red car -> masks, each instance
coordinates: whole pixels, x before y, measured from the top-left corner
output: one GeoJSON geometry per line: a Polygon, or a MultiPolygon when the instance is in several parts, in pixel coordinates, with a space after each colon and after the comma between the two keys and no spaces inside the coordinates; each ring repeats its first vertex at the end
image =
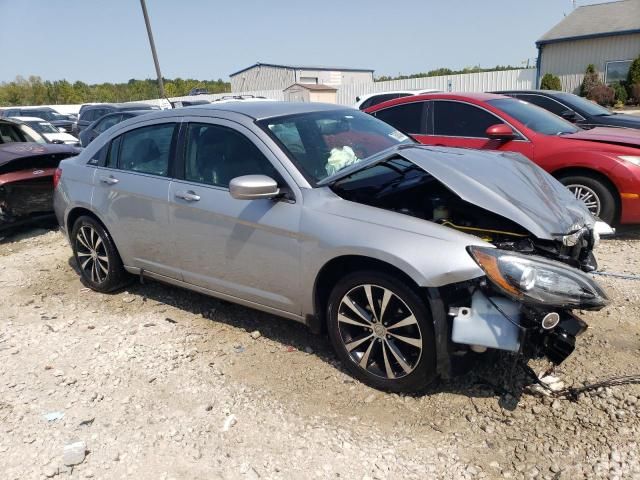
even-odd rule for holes
{"type": "Polygon", "coordinates": [[[572,191],[576,197],[584,201],[592,213],[608,223],[640,223],[640,130],[604,127],[584,130],[543,109],[521,100],[501,95],[478,93],[461,94],[453,93],[437,93],[401,98],[379,104],[364,111],[390,124],[424,144],[455,147],[501,150],[521,153],[552,174],[572,191]]]}

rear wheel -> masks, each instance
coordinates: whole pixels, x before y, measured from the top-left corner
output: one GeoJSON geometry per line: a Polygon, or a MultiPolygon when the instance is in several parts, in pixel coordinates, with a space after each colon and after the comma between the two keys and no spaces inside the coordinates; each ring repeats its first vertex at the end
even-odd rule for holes
{"type": "Polygon", "coordinates": [[[372,387],[396,392],[419,392],[432,382],[436,375],[435,346],[431,316],[423,301],[412,288],[393,276],[375,272],[359,272],[347,276],[337,283],[330,295],[328,310],[328,328],[331,341],[338,356],[350,372],[357,378],[372,387]]]}
{"type": "Polygon", "coordinates": [[[616,203],[614,193],[610,190],[609,186],[599,179],[588,175],[570,175],[559,178],[560,182],[570,190],[578,200],[582,201],[593,215],[610,224],[615,221],[616,209],[616,203]]]}
{"type": "Polygon", "coordinates": [[[92,289],[101,292],[110,292],[125,285],[130,278],[124,268],[120,257],[110,236],[104,227],[95,219],[89,216],[81,216],[75,221],[71,235],[71,240],[74,256],[84,282],[92,289]]]}

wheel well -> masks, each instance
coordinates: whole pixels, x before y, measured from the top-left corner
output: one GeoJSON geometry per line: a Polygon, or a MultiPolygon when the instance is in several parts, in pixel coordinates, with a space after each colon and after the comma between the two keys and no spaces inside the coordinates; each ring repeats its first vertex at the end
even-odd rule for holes
{"type": "Polygon", "coordinates": [[[77,219],[82,216],[88,216],[93,218],[102,225],[103,228],[108,231],[104,224],[94,213],[89,210],[85,208],[80,207],[76,207],[70,211],[67,217],[67,233],[70,237],[74,225],[77,219]]]}
{"type": "Polygon", "coordinates": [[[588,168],[572,167],[555,170],[552,175],[557,179],[569,176],[580,175],[590,177],[601,181],[610,191],[613,195],[616,205],[615,217],[618,218],[621,208],[621,201],[619,192],[617,188],[607,176],[597,171],[588,168]]]}
{"type": "Polygon", "coordinates": [[[416,290],[419,295],[423,293],[413,279],[400,269],[386,262],[368,257],[353,255],[337,257],[333,259],[323,266],[316,278],[314,286],[314,304],[315,318],[310,326],[312,330],[318,333],[326,330],[326,312],[328,299],[332,289],[339,279],[347,274],[358,271],[367,270],[371,270],[388,274],[393,276],[403,281],[410,287],[416,290]]]}

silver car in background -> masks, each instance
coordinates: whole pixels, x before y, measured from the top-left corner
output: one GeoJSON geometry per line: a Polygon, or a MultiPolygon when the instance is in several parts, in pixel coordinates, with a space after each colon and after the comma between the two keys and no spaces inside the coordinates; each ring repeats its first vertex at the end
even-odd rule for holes
{"type": "Polygon", "coordinates": [[[316,332],[326,331],[337,354],[354,376],[374,387],[399,392],[421,390],[437,377],[451,374],[451,355],[497,349],[515,352],[527,358],[545,355],[558,364],[573,351],[575,339],[586,327],[571,309],[600,310],[608,301],[605,292],[585,273],[596,268],[593,250],[599,241],[592,216],[560,183],[524,157],[516,154],[420,146],[387,124],[361,112],[332,105],[273,102],[233,102],[152,113],[127,120],[104,132],[77,157],[62,162],[56,176],[55,209],[61,227],[67,234],[84,283],[101,293],[119,288],[134,275],[176,285],[302,322],[316,332]]]}

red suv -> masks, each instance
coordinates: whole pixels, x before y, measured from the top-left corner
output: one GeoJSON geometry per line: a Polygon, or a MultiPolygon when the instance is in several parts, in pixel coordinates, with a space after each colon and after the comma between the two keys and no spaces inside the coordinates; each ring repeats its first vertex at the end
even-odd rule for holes
{"type": "Polygon", "coordinates": [[[589,130],[583,130],[547,111],[524,101],[501,95],[479,93],[459,94],[438,93],[402,98],[385,102],[365,110],[369,113],[410,135],[421,143],[433,145],[518,152],[524,155],[552,174],[572,191],[576,197],[584,201],[592,213],[608,223],[640,223],[640,131],[631,129],[600,127],[589,130]]]}

